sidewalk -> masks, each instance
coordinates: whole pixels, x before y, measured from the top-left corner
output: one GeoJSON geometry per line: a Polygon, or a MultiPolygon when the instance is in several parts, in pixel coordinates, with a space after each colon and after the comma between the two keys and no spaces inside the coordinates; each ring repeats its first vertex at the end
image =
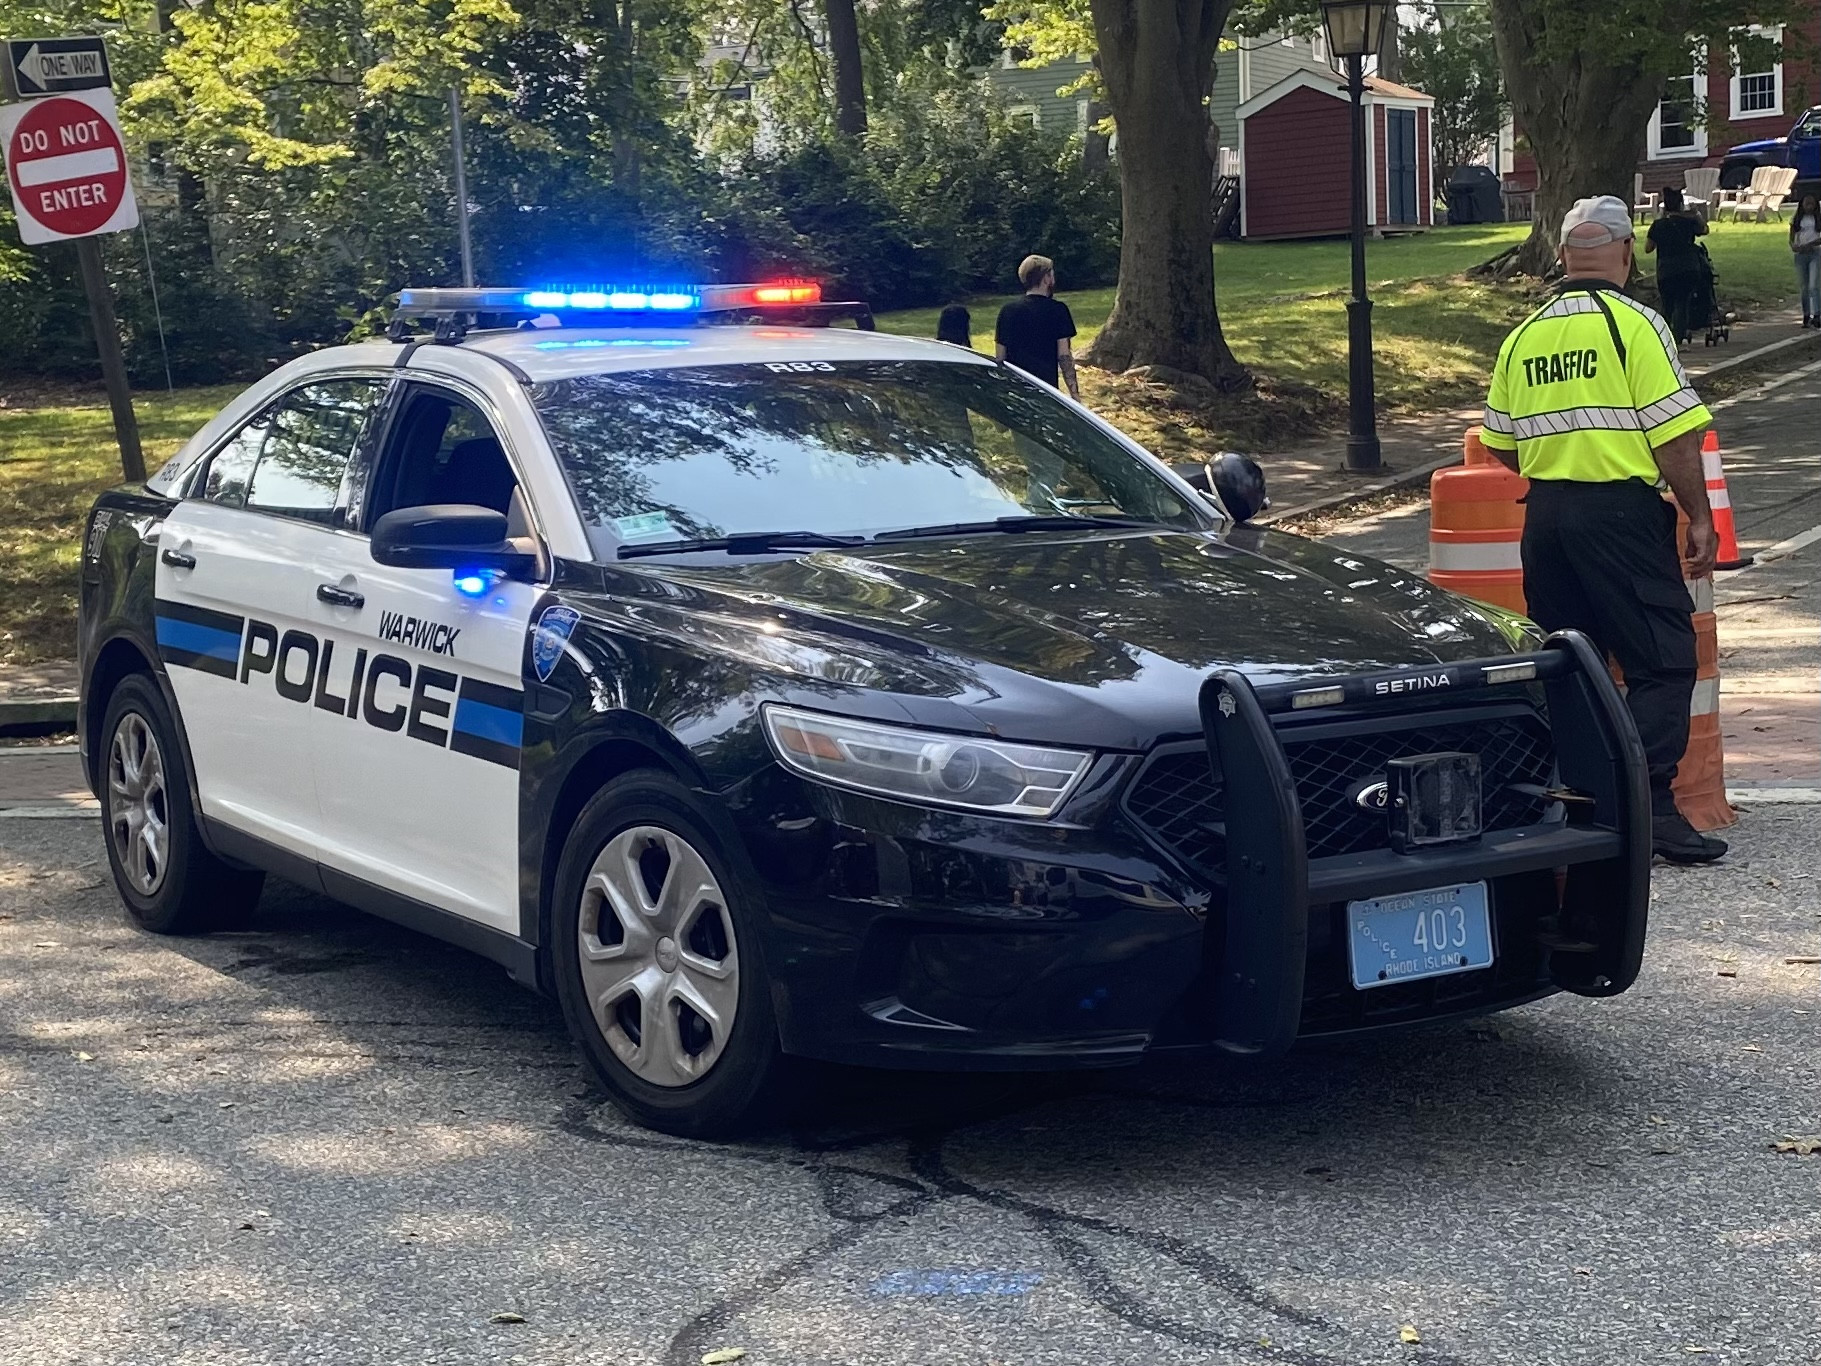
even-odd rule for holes
{"type": "MultiPolygon", "coordinates": [[[[1297,451],[1259,455],[1273,506],[1260,522],[1277,522],[1423,478],[1435,469],[1459,461],[1465,429],[1481,420],[1477,407],[1380,420],[1383,469],[1366,474],[1345,469],[1345,433],[1336,433],[1323,442],[1297,451]]],[[[1698,338],[1680,354],[1685,370],[1697,384],[1703,377],[1721,373],[1745,361],[1789,367],[1821,355],[1821,332],[1800,330],[1800,312],[1794,305],[1733,326],[1730,340],[1710,348],[1698,338]]]]}

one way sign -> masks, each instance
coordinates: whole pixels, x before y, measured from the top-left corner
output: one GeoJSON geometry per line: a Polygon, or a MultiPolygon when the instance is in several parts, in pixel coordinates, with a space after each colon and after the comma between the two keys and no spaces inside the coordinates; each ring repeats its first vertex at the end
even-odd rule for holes
{"type": "Polygon", "coordinates": [[[71,37],[67,38],[12,39],[6,40],[6,59],[3,70],[8,91],[16,98],[23,99],[82,90],[110,88],[111,77],[104,40],[99,37],[71,37]]]}

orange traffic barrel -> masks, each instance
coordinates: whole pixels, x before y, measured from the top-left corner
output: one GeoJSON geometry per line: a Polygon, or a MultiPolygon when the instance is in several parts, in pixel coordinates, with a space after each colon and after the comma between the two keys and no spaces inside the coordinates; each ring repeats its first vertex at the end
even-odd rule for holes
{"type": "MultiPolygon", "coordinates": [[[[1690,738],[1672,787],[1678,809],[1697,830],[1713,830],[1736,824],[1737,814],[1727,801],[1724,778],[1724,761],[1719,699],[1719,655],[1712,575],[1708,574],[1685,580],[1693,602],[1692,622],[1696,633],[1697,676],[1690,708],[1690,738]]],[[[1678,506],[1678,541],[1685,535],[1687,519],[1678,506]]]]}
{"type": "Polygon", "coordinates": [[[1525,511],[1522,500],[1529,482],[1502,464],[1481,444],[1479,427],[1471,427],[1465,435],[1465,464],[1437,470],[1431,477],[1430,556],[1429,580],[1439,587],[1519,612],[1526,612],[1520,547],[1525,511]]]}
{"type": "MultiPolygon", "coordinates": [[[[1735,824],[1739,816],[1726,799],[1719,699],[1719,657],[1712,573],[1689,577],[1684,565],[1685,581],[1692,603],[1691,619],[1696,638],[1697,674],[1690,705],[1690,737],[1672,786],[1677,808],[1696,830],[1711,831],[1735,824]]],[[[1685,514],[1677,504],[1677,546],[1684,544],[1688,522],[1685,514]]],[[[1623,675],[1615,661],[1608,661],[1615,680],[1623,686],[1623,675]]]]}

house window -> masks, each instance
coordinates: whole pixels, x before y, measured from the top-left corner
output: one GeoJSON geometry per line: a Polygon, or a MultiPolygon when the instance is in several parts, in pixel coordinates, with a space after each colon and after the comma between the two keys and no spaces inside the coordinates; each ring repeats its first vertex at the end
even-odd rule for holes
{"type": "Polygon", "coordinates": [[[1325,34],[1319,31],[1311,37],[1311,55],[1314,62],[1325,65],[1329,63],[1329,58],[1325,34]]]}
{"type": "Polygon", "coordinates": [[[1019,120],[1027,120],[1034,128],[1041,128],[1042,124],[1040,108],[1037,104],[1015,104],[1008,106],[1007,113],[1011,118],[1019,120]]]}
{"type": "MultiPolygon", "coordinates": [[[[1783,115],[1783,66],[1781,61],[1767,61],[1761,49],[1742,58],[1735,49],[1730,89],[1731,117],[1735,119],[1783,115]]],[[[1750,36],[1782,44],[1782,27],[1762,28],[1755,27],[1744,31],[1750,36]]]]}
{"type": "Polygon", "coordinates": [[[1703,124],[1700,94],[1705,82],[1704,66],[1698,65],[1689,74],[1671,77],[1664,82],[1663,94],[1649,124],[1648,150],[1651,159],[1701,158],[1707,154],[1707,134],[1703,124]]]}

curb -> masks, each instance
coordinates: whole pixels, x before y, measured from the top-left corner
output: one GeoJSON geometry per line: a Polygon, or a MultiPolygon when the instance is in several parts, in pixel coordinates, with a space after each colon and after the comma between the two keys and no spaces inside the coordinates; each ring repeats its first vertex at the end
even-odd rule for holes
{"type": "Polygon", "coordinates": [[[0,699],[0,736],[17,736],[38,735],[75,728],[78,702],[74,695],[31,699],[0,699]]]}
{"type": "Polygon", "coordinates": [[[1339,492],[1281,510],[1274,510],[1261,517],[1253,519],[1255,525],[1273,525],[1414,484],[1426,478],[1437,470],[1460,463],[1461,457],[1457,452],[1369,484],[1339,492]]]}

